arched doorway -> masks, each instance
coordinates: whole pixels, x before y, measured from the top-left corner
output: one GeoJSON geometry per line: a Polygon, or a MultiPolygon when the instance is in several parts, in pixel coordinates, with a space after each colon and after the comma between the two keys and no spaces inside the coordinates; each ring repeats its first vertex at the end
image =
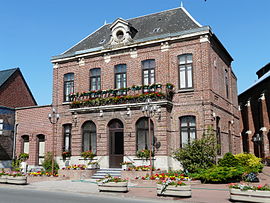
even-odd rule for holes
{"type": "Polygon", "coordinates": [[[108,125],[109,131],[109,167],[112,168],[120,168],[120,164],[123,162],[124,148],[124,131],[123,124],[120,120],[116,119],[114,119],[110,121],[108,125]]]}

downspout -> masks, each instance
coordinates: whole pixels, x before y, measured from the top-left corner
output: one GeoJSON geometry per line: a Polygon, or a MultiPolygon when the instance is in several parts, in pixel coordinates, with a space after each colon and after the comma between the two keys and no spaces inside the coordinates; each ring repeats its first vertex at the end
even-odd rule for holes
{"type": "MultiPolygon", "coordinates": [[[[16,156],[16,138],[18,126],[20,124],[16,123],[15,123],[14,128],[13,143],[13,150],[12,159],[14,160],[16,156]]],[[[16,122],[16,112],[15,114],[15,120],[16,122]]]]}

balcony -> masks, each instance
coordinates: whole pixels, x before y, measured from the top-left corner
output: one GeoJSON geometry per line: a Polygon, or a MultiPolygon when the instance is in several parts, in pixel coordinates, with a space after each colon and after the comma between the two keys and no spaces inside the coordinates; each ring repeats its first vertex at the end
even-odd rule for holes
{"type": "Polygon", "coordinates": [[[131,107],[142,106],[149,98],[154,103],[162,104],[166,104],[171,103],[174,93],[174,85],[168,83],[168,84],[164,85],[160,84],[144,85],[140,86],[134,86],[126,88],[105,90],[93,91],[78,93],[71,94],[70,97],[71,104],[70,105],[71,111],[85,111],[101,109],[115,109],[131,107]]]}

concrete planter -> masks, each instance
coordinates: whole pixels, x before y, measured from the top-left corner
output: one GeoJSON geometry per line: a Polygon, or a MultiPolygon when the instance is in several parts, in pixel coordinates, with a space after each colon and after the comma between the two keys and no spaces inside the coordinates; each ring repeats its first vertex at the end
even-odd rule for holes
{"type": "Polygon", "coordinates": [[[167,186],[166,190],[162,193],[161,194],[162,189],[162,185],[161,184],[157,184],[157,195],[170,196],[186,197],[190,197],[192,196],[191,187],[190,185],[180,186],[167,186]]]}
{"type": "Polygon", "coordinates": [[[12,177],[14,176],[8,176],[7,179],[7,183],[12,184],[24,185],[27,184],[27,177],[25,176],[18,176],[12,177]]]}
{"type": "Polygon", "coordinates": [[[7,179],[8,175],[4,175],[0,176],[0,183],[7,183],[7,179]]]}
{"type": "Polygon", "coordinates": [[[102,191],[113,192],[128,192],[128,186],[127,188],[128,182],[116,182],[100,183],[102,182],[98,183],[98,189],[101,193],[102,191]]]}
{"type": "Polygon", "coordinates": [[[248,202],[252,202],[269,203],[270,201],[270,191],[264,191],[252,190],[248,190],[244,191],[239,189],[230,188],[230,199],[234,201],[248,202]]]}

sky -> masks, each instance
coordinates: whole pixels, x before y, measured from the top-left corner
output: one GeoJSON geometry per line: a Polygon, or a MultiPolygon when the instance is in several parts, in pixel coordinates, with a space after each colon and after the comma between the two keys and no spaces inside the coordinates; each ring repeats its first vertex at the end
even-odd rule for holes
{"type": "MultiPolygon", "coordinates": [[[[52,100],[52,69],[51,57],[62,53],[71,47],[104,24],[104,22],[110,23],[119,17],[127,19],[178,7],[181,5],[181,1],[175,0],[102,0],[98,1],[94,0],[10,0],[0,0],[0,70],[8,69],[18,67],[20,68],[38,104],[43,105],[51,104],[52,100]]],[[[270,16],[269,12],[270,6],[270,0],[182,0],[184,6],[195,19],[202,25],[209,25],[222,43],[234,59],[232,64],[233,70],[238,79],[238,92],[240,93],[250,86],[257,80],[256,71],[265,65],[270,62],[270,16]]]]}

